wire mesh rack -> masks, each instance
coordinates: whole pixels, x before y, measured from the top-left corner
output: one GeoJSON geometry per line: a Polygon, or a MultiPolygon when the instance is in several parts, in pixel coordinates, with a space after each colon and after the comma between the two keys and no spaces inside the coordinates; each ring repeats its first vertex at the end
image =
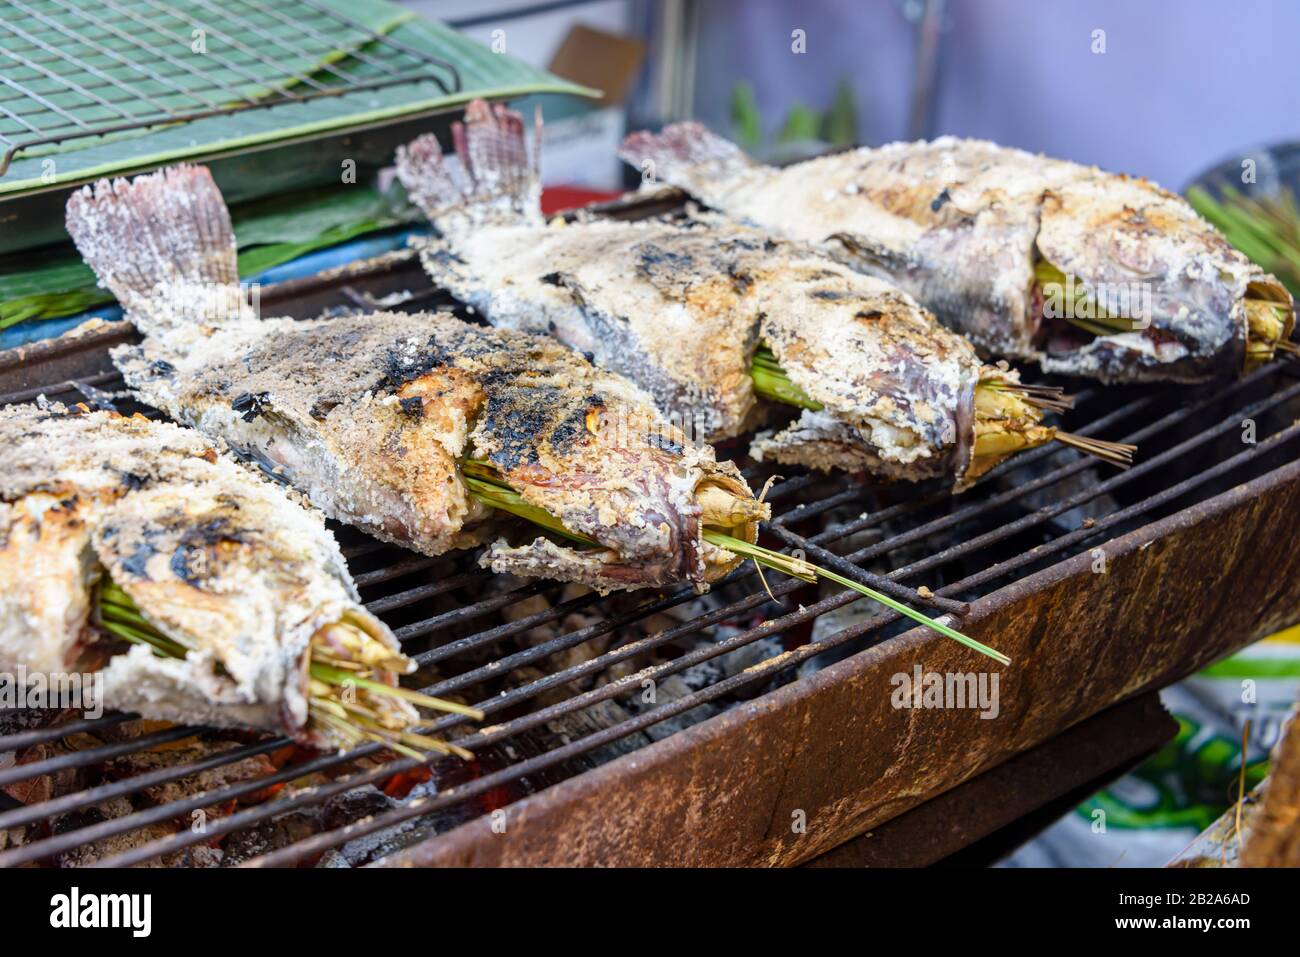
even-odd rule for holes
{"type": "Polygon", "coordinates": [[[109,136],[217,116],[431,80],[447,94],[461,90],[461,77],[455,65],[383,34],[319,0],[285,0],[271,4],[240,0],[8,0],[0,24],[0,176],[4,175],[19,150],[31,154],[76,139],[109,136]]]}

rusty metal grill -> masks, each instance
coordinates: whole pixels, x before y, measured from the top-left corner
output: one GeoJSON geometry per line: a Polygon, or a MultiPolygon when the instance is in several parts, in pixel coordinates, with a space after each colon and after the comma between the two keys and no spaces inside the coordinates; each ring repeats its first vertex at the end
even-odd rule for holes
{"type": "Polygon", "coordinates": [[[95,137],[423,81],[434,81],[446,94],[460,90],[461,79],[455,65],[379,33],[316,0],[261,4],[246,0],[189,0],[164,3],[159,0],[10,0],[0,24],[0,176],[4,175],[16,154],[76,139],[95,137]],[[195,30],[204,32],[205,51],[201,59],[189,55],[195,30]],[[348,51],[347,57],[333,59],[337,50],[348,51]]]}
{"type": "MultiPolygon", "coordinates": [[[[702,608],[690,590],[616,598],[564,593],[562,585],[501,579],[477,568],[471,555],[423,558],[340,528],[344,550],[369,608],[387,621],[422,666],[438,666],[440,678],[424,690],[435,695],[461,695],[488,714],[482,728],[459,716],[443,716],[430,725],[476,754],[474,763],[440,760],[433,765],[437,792],[341,820],[244,863],[288,866],[314,862],[325,852],[408,823],[431,822],[431,834],[488,813],[593,767],[624,739],[646,744],[645,732],[672,720],[684,726],[702,705],[722,707],[900,634],[897,614],[880,608],[832,630],[811,631],[822,615],[866,600],[847,590],[823,590],[769,573],[771,598],[750,566],[737,570],[702,608]],[[587,723],[588,734],[556,733],[555,725],[641,695],[645,679],[660,682],[749,646],[768,648],[760,662],[737,671],[716,670],[702,686],[609,724],[587,723]],[[569,666],[553,666],[554,656],[611,636],[607,650],[569,666]],[[546,606],[510,620],[501,613],[539,595],[546,606]],[[530,646],[520,638],[538,626],[555,626],[555,634],[530,646]],[[639,633],[641,624],[675,610],[679,618],[639,633]],[[621,676],[590,685],[617,665],[621,676]]],[[[1140,444],[1135,466],[1119,473],[1059,446],[1041,447],[1002,464],[961,497],[934,485],[874,487],[845,476],[793,475],[771,487],[774,518],[764,529],[768,544],[804,549],[809,558],[855,576],[872,569],[891,582],[931,588],[935,604],[958,620],[966,602],[1298,459],[1300,388],[1295,365],[1275,364],[1226,385],[1197,388],[1084,388],[1068,421],[1072,432],[1140,444]],[[1244,420],[1254,422],[1255,442],[1243,442],[1244,420]]],[[[100,858],[99,865],[139,865],[258,826],[286,813],[318,805],[417,768],[409,759],[358,768],[357,759],[380,754],[378,747],[309,757],[265,775],[135,809],[125,816],[55,827],[62,816],[286,747],[287,739],[253,740],[190,763],[95,784],[39,803],[0,805],[0,830],[27,828],[34,838],[0,852],[0,866],[55,860],[81,847],[179,821],[178,827],[100,858]],[[199,832],[187,826],[192,811],[226,807],[199,832]],[[331,775],[326,782],[298,788],[292,783],[317,772],[331,775]],[[283,788],[275,799],[241,804],[273,785],[283,788]]],[[[61,771],[85,768],[192,736],[195,729],[167,728],[0,770],[0,787],[61,771]]],[[[28,401],[41,394],[65,401],[103,401],[122,385],[115,372],[102,371],[1,395],[0,402],[28,401]]],[[[130,716],[107,716],[0,737],[0,754],[116,727],[130,716]]],[[[398,287],[418,289],[402,306],[414,310],[445,302],[444,294],[426,287],[408,260],[395,265],[398,287]]],[[[344,278],[315,285],[344,307],[367,299],[344,278]]],[[[746,469],[758,485],[768,473],[746,469]]]]}

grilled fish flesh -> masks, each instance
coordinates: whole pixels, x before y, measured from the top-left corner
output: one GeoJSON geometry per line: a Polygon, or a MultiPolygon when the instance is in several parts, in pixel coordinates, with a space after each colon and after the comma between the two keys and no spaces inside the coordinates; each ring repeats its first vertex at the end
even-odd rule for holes
{"type": "Polygon", "coordinates": [[[383,539],[430,555],[491,540],[481,560],[497,571],[580,582],[604,591],[688,582],[702,588],[739,564],[739,557],[702,539],[705,524],[722,521],[727,531],[752,543],[767,508],[756,501],[737,469],[663,420],[642,390],[549,339],[468,324],[448,314],[375,314],[311,320],[259,319],[237,277],[234,239],[227,210],[206,168],[183,166],[133,180],[99,183],[74,195],[68,203],[68,227],[83,256],[145,335],[144,344],[115,349],[113,357],[135,394],[183,423],[220,438],[302,491],[326,513],[383,539]],[[502,515],[473,495],[463,473],[464,461],[487,462],[525,502],[559,519],[565,529],[598,544],[585,548],[540,535],[514,544],[504,537],[502,515]],[[723,495],[734,505],[721,517],[705,508],[723,495]]]}
{"type": "MultiPolygon", "coordinates": [[[[336,543],[318,514],[292,500],[288,493],[233,461],[195,431],[109,412],[68,409],[52,404],[0,408],[0,670],[32,676],[103,671],[104,704],[161,720],[263,729],[290,735],[302,743],[331,748],[355,743],[356,737],[314,717],[325,698],[309,669],[322,652],[373,680],[396,686],[398,674],[413,670],[390,631],[361,605],[336,543]],[[178,647],[181,657],[163,657],[148,643],[126,644],[119,636],[153,630],[178,647]],[[122,598],[105,603],[106,588],[122,598]]],[[[419,721],[415,709],[399,698],[360,690],[355,700],[371,708],[394,736],[419,721]]]]}
{"type": "Polygon", "coordinates": [[[1284,286],[1232,247],[1181,198],[1149,182],[985,142],[944,137],[931,142],[902,143],[829,155],[781,169],[763,166],[695,122],[629,135],[619,154],[658,181],[682,187],[713,208],[783,236],[817,244],[854,269],[895,282],[989,355],[1037,361],[1045,371],[1094,377],[1106,382],[1167,381],[1191,382],[1236,375],[1282,350],[1293,351],[1294,305],[1284,286]]]}
{"type": "Polygon", "coordinates": [[[756,458],[827,469],[863,470],[892,479],[949,478],[961,488],[1007,455],[1055,436],[1032,401],[1016,401],[1017,373],[983,364],[965,339],[944,329],[907,294],[877,278],[862,275],[801,242],[774,241],[751,227],[725,222],[544,221],[539,206],[538,147],[528,150],[521,115],[479,100],[468,106],[465,123],[453,126],[461,174],[454,176],[434,135],[424,135],[397,152],[398,175],[439,231],[439,236],[414,240],[429,276],[498,327],[550,335],[643,386],[674,422],[710,441],[736,437],[762,422],[771,410],[758,401],[752,375],[756,353],[770,356],[798,391],[803,410],[791,425],[761,434],[750,449],[756,458]]]}

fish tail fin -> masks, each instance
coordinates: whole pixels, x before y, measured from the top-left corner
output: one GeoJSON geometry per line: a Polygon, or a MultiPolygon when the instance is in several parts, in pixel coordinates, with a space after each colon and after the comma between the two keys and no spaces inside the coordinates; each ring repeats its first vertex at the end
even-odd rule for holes
{"type": "Polygon", "coordinates": [[[485,224],[521,224],[542,222],[538,168],[542,127],[540,107],[535,116],[533,149],[529,149],[522,115],[504,106],[476,99],[465,109],[465,121],[452,124],[454,150],[459,161],[460,175],[456,177],[448,166],[436,137],[429,133],[396,150],[396,172],[412,200],[423,210],[431,222],[446,234],[485,224]]]}
{"type": "Polygon", "coordinates": [[[755,174],[765,173],[767,168],[750,158],[736,144],[713,133],[700,123],[692,121],[667,125],[660,132],[638,131],[627,136],[619,149],[619,157],[642,172],[643,183],[660,182],[686,190],[698,199],[715,207],[725,208],[725,200],[740,184],[750,181],[755,174]]]}
{"type": "Polygon", "coordinates": [[[182,164],[128,180],[101,180],[72,194],[66,206],[66,225],[81,256],[98,276],[99,284],[113,293],[122,304],[130,320],[148,336],[191,322],[218,322],[244,316],[251,308],[239,283],[235,240],[229,212],[207,167],[182,164]]]}

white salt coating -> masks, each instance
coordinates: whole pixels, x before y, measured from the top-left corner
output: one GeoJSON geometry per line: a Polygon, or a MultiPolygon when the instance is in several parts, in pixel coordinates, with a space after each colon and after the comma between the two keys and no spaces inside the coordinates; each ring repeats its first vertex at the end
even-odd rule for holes
{"type": "Polygon", "coordinates": [[[981,141],[944,137],[931,142],[899,143],[829,155],[780,169],[761,166],[698,124],[676,124],[657,134],[630,135],[620,153],[631,164],[653,163],[661,181],[680,186],[718,210],[788,237],[818,244],[852,268],[893,281],[937,314],[940,320],[991,354],[1039,361],[1045,370],[1094,376],[1104,381],[1193,380],[1238,373],[1243,365],[1246,319],[1242,303],[1249,285],[1262,284],[1277,301],[1290,302],[1284,288],[1227,243],[1180,198],[1148,182],[981,141]],[[1043,345],[1033,312],[1034,266],[1038,256],[1087,283],[1142,283],[1155,303],[1150,332],[1100,336],[1080,346],[1043,345]]]}
{"type": "MultiPolygon", "coordinates": [[[[544,225],[533,194],[498,194],[530,183],[537,156],[525,161],[522,126],[501,111],[473,110],[458,140],[470,153],[481,138],[493,144],[495,163],[517,163],[517,168],[462,188],[453,184],[435,139],[427,135],[399,153],[398,174],[443,235],[414,241],[432,278],[497,326],[552,336],[640,384],[675,422],[695,425],[706,441],[735,437],[761,423],[766,411],[754,395],[750,362],[759,341],[768,344],[791,379],[824,406],[775,435],[765,433],[750,449],[756,457],[820,468],[866,469],[891,478],[952,477],[960,483],[973,447],[973,387],[982,367],[968,343],[945,330],[909,297],[889,284],[856,272],[802,243],[774,242],[756,230],[717,219],[690,223],[587,221],[544,225]],[[514,143],[501,145],[512,130],[514,143]]],[[[714,138],[692,158],[743,178],[745,161],[733,145],[714,138]]],[[[676,174],[672,157],[658,157],[676,174]]]]}
{"type": "MultiPolygon", "coordinates": [[[[257,319],[237,292],[234,244],[223,202],[206,169],[186,168],[80,194],[69,207],[68,226],[88,260],[147,336],[141,345],[114,349],[113,358],[136,395],[186,424],[217,437],[303,491],[327,514],[381,538],[430,555],[480,543],[498,533],[497,513],[469,494],[458,464],[465,456],[494,457],[505,479],[529,502],[560,518],[568,529],[596,540],[606,550],[563,548],[562,560],[550,550],[497,542],[488,557],[497,570],[583,582],[599,589],[653,587],[688,581],[702,588],[736,565],[738,557],[703,548],[695,489],[706,481],[752,497],[733,464],[716,462],[711,448],[695,446],[658,416],[644,391],[550,341],[466,324],[449,315],[379,313],[323,320],[257,319]],[[644,422],[643,428],[603,432],[591,424],[604,416],[617,423],[644,422]],[[193,302],[196,290],[222,283],[230,294],[193,302]]],[[[489,166],[491,152],[468,150],[474,169],[489,166]]],[[[533,188],[535,175],[527,173],[515,185],[524,193],[533,188]]]]}
{"type": "Polygon", "coordinates": [[[106,706],[163,720],[261,728],[319,745],[340,744],[307,729],[304,661],[311,638],[320,627],[349,616],[397,651],[393,635],[361,606],[337,545],[318,514],[295,504],[284,491],[235,463],[193,430],[102,412],[76,414],[56,405],[0,409],[0,672],[24,666],[32,673],[55,674],[99,665],[90,618],[93,586],[105,572],[130,596],[148,622],[190,650],[184,659],[163,659],[141,645],[110,659],[104,669],[106,706]]]}

